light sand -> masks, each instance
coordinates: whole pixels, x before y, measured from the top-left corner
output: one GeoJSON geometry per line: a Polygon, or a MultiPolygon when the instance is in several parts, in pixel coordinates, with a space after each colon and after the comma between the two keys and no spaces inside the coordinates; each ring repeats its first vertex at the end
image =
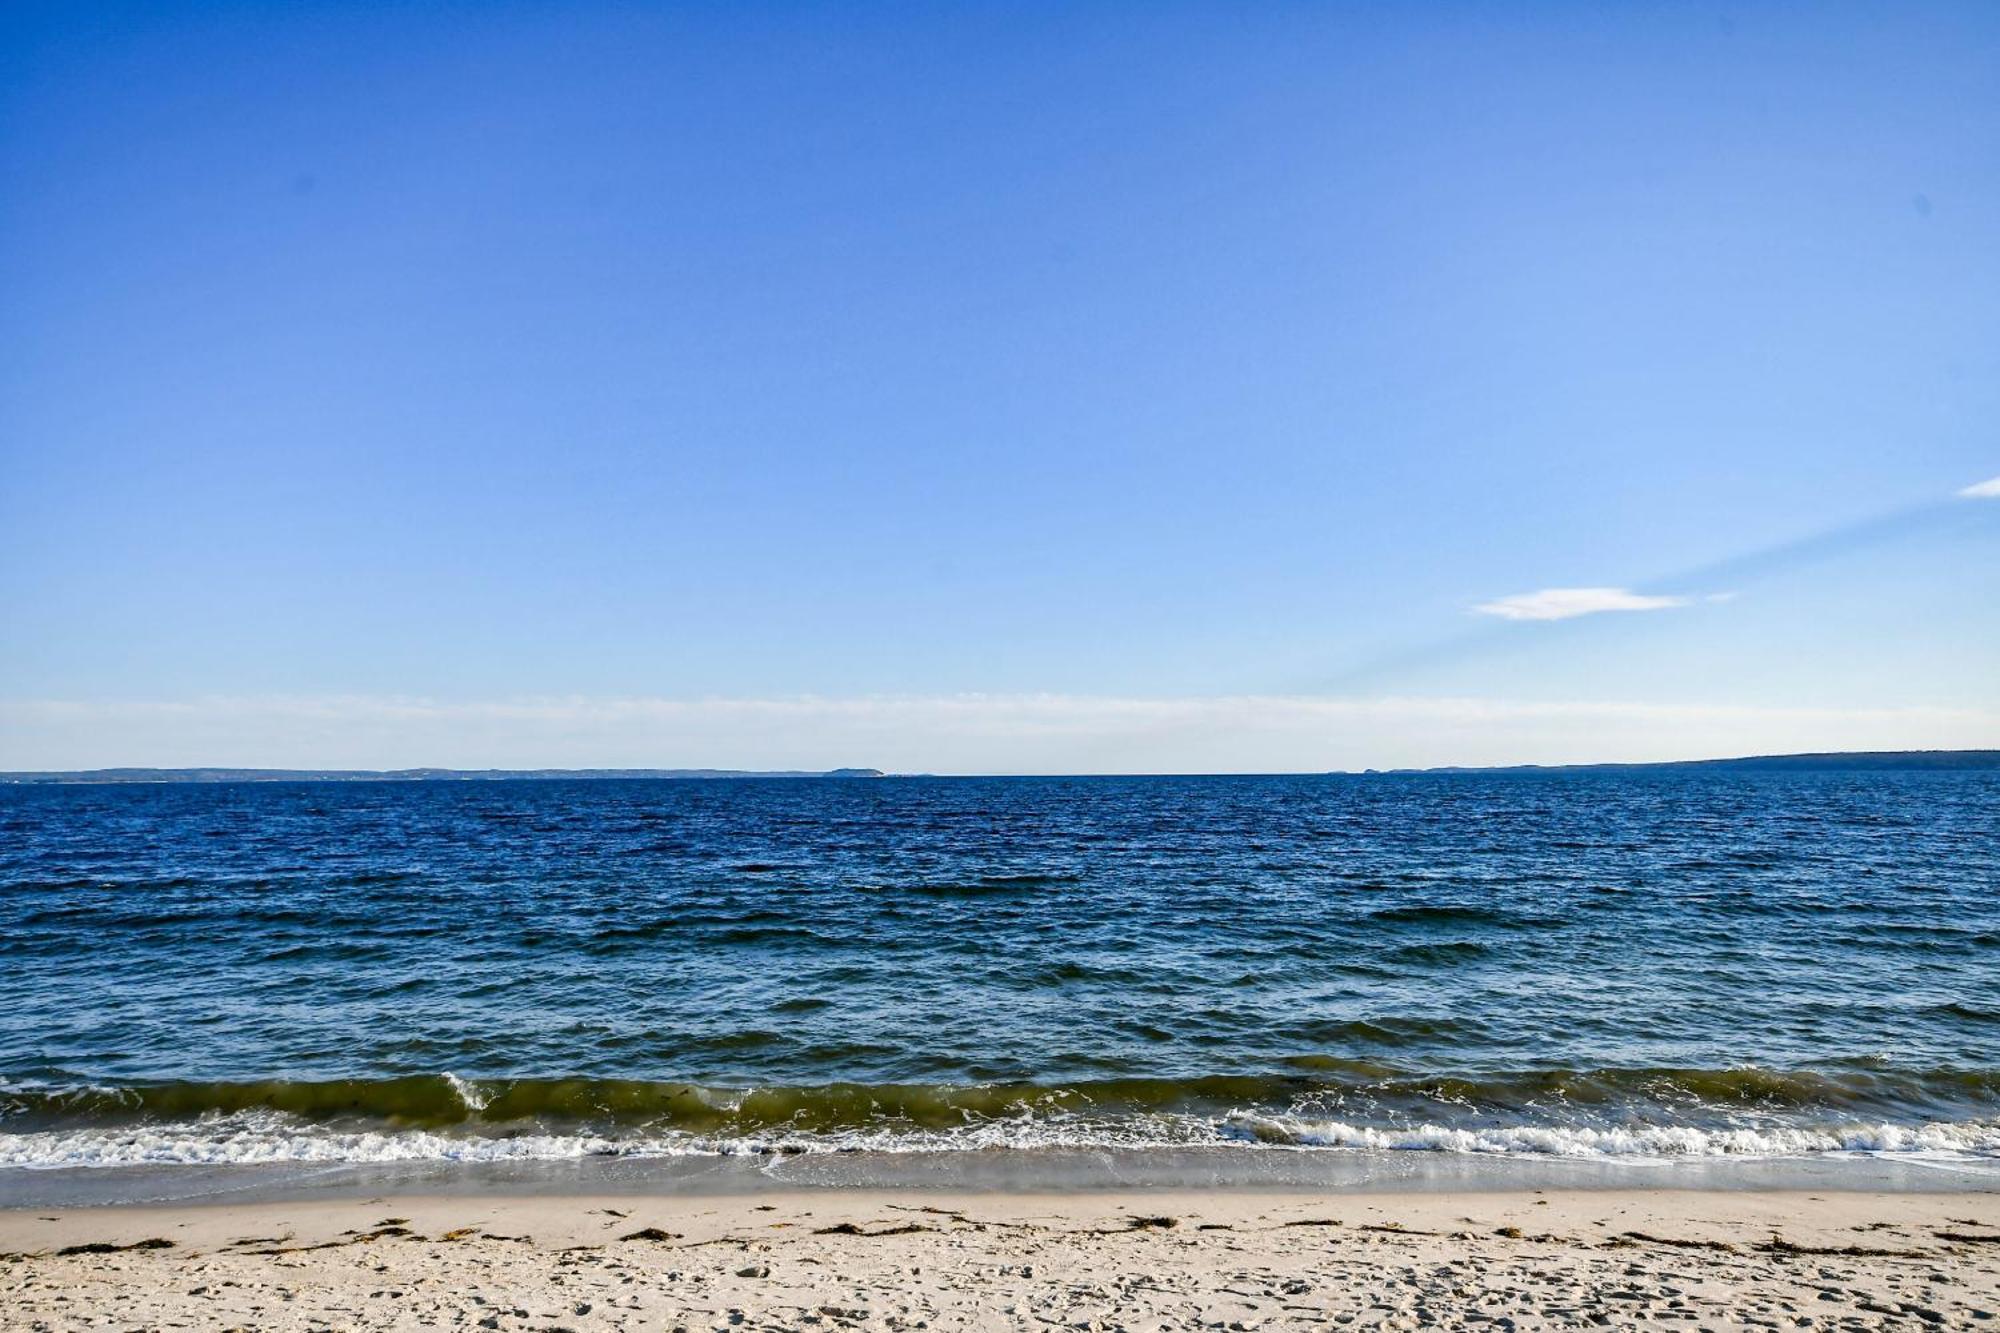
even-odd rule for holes
{"type": "Polygon", "coordinates": [[[824,1191],[720,1197],[459,1197],[0,1213],[0,1326],[11,1329],[133,1328],[647,1330],[757,1328],[1001,1329],[1326,1328],[2000,1328],[2000,1195],[1602,1191],[1318,1196],[1274,1193],[977,1194],[824,1191]],[[63,1254],[65,1248],[137,1243],[153,1247],[63,1254]]]}

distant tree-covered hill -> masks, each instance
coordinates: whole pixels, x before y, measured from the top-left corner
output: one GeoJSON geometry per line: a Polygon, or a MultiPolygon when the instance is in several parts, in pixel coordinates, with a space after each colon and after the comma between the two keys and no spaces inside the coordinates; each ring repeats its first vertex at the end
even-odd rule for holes
{"type": "Polygon", "coordinates": [[[2000,770],[2000,750],[1928,750],[1916,751],[1846,752],[1810,753],[1647,763],[1610,763],[1559,765],[1529,765],[1385,770],[1397,774],[1426,773],[1532,774],[1541,773],[1674,773],[1704,771],[1731,772],[1823,772],[2000,770]]]}
{"type": "Polygon", "coordinates": [[[652,780],[877,778],[885,775],[877,769],[845,768],[821,772],[702,769],[596,769],[468,770],[429,768],[397,770],[308,770],[229,768],[112,768],[91,770],[0,773],[0,783],[33,784],[200,783],[233,782],[315,782],[593,780],[648,779],[652,780]]]}

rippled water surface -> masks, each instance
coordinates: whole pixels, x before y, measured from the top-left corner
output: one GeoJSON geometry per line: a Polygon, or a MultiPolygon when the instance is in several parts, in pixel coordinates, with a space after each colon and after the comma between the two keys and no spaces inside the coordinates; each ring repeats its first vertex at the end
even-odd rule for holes
{"type": "Polygon", "coordinates": [[[523,782],[0,788],[0,1161],[22,1165],[1105,1143],[1187,1143],[1630,1154],[1903,1151],[2000,1155],[2000,777],[1957,774],[523,782]]]}

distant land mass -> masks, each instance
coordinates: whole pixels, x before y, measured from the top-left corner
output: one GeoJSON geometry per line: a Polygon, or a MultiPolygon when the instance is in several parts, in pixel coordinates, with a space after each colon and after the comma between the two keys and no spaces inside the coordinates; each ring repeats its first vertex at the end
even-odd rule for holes
{"type": "Polygon", "coordinates": [[[301,782],[440,782],[563,780],[827,779],[880,778],[886,774],[873,768],[843,768],[821,772],[706,769],[593,769],[469,770],[430,768],[395,770],[305,770],[234,768],[110,768],[90,770],[0,773],[0,784],[118,784],[141,783],[301,782]]]}
{"type": "MultiPolygon", "coordinates": [[[[129,768],[83,770],[0,772],[0,785],[72,785],[85,784],[309,782],[450,782],[572,780],[628,780],[877,779],[894,776],[878,769],[853,767],[822,771],[705,769],[469,769],[334,770],[233,768],[129,768]]],[[[1361,770],[1360,776],[1390,776],[1470,774],[1497,775],[1746,772],[2000,771],[2000,750],[1921,750],[1911,751],[1827,752],[1656,762],[1590,763],[1559,765],[1451,766],[1361,770]]],[[[1335,770],[1332,776],[1355,776],[1353,771],[1335,770]]]]}
{"type": "Polygon", "coordinates": [[[2000,770],[2000,750],[1923,750],[1917,751],[1830,752],[1642,763],[1597,763],[1564,765],[1456,766],[1417,769],[1365,770],[1377,774],[1536,774],[1563,773],[1802,772],[1931,771],[2000,770]]]}

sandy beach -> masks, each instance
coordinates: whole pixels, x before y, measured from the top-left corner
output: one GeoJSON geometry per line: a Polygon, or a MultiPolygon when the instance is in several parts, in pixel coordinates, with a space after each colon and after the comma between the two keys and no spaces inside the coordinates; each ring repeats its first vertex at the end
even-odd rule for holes
{"type": "Polygon", "coordinates": [[[536,1330],[794,1328],[978,1329],[1353,1328],[2000,1328],[2000,1193],[1904,1194],[1601,1190],[1446,1194],[1141,1193],[1055,1194],[829,1191],[718,1197],[389,1197],[329,1202],[7,1211],[0,1218],[0,1323],[10,1329],[148,1328],[536,1330]]]}

